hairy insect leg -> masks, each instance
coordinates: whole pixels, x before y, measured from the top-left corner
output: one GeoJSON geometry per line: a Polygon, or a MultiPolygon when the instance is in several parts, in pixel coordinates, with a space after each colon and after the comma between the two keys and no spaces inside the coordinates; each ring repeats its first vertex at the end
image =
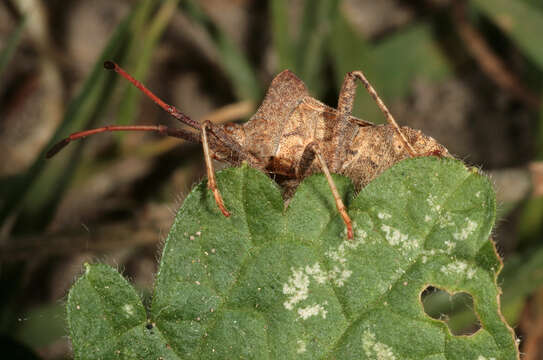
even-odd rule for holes
{"type": "Polygon", "coordinates": [[[298,174],[303,176],[308,169],[312,162],[316,157],[323,172],[326,178],[333,195],[337,209],[341,216],[346,226],[347,234],[348,239],[353,239],[353,228],[352,221],[349,216],[348,213],[330,173],[327,165],[318,147],[317,143],[312,142],[305,147],[299,167],[298,174]]]}
{"type": "Polygon", "coordinates": [[[212,191],[217,205],[225,217],[229,217],[230,215],[224,204],[223,200],[216,183],[215,175],[211,158],[207,134],[207,128],[212,126],[210,121],[205,121],[202,125],[202,129],[201,136],[204,153],[205,162],[208,179],[208,188],[212,191]]]}
{"type": "Polygon", "coordinates": [[[412,157],[417,156],[417,152],[413,148],[403,133],[401,129],[388,109],[376,91],[366,78],[362,71],[354,71],[346,74],[340,93],[338,101],[338,111],[340,116],[351,115],[353,107],[356,90],[356,79],[359,79],[362,83],[367,91],[377,104],[381,111],[384,115],[388,123],[394,127],[399,135],[407,151],[412,157]]]}

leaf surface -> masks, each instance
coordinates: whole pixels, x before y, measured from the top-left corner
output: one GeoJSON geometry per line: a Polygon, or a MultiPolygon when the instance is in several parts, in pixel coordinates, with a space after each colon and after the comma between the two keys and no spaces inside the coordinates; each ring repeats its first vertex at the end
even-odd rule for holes
{"type": "Polygon", "coordinates": [[[496,279],[501,264],[489,239],[495,216],[495,197],[489,181],[475,170],[466,168],[461,162],[448,159],[418,158],[399,162],[356,195],[350,181],[345,177],[334,176],[339,191],[343,195],[355,225],[355,240],[348,240],[325,179],[322,175],[311,176],[301,184],[285,211],[278,186],[262,173],[247,167],[226,169],[218,175],[219,186],[232,217],[222,217],[204,181],[189,194],[175,221],[165,245],[148,320],[136,293],[116,271],[103,265],[91,265],[69,294],[68,316],[76,358],[87,358],[96,351],[95,358],[148,358],[161,356],[166,359],[472,359],[516,359],[518,354],[513,334],[500,315],[496,279]],[[473,336],[453,336],[445,323],[426,315],[420,300],[421,293],[429,284],[452,293],[463,292],[471,294],[481,327],[473,336]]]}

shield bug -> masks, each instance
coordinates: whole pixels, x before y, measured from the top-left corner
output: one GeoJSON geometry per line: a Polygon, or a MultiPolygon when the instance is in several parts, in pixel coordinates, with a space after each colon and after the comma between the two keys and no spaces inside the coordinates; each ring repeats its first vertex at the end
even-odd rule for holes
{"type": "Polygon", "coordinates": [[[399,126],[375,90],[361,71],[353,71],[346,74],[339,96],[337,109],[328,106],[310,96],[305,84],[289,70],[284,70],[273,79],[265,97],[257,112],[244,124],[230,123],[219,125],[206,121],[199,123],[159,98],[115,63],[106,60],[103,67],[116,72],[129,81],[169,114],[195,131],[158,125],[135,125],[125,126],[113,125],[74,133],[53,146],[47,154],[48,158],[54,155],[69,143],[74,140],[98,133],[116,131],[153,131],[165,136],[177,137],[195,143],[202,143],[208,178],[208,187],[212,192],[218,207],[225,216],[230,216],[216,183],[211,158],[237,166],[245,160],[249,165],[273,176],[283,188],[287,198],[304,178],[314,173],[323,172],[333,194],[337,208],[345,224],[348,238],[353,239],[352,223],[331,176],[331,172],[348,176],[359,190],[378,175],[399,161],[408,157],[433,155],[446,157],[450,156],[448,150],[432,138],[417,130],[399,126]],[[385,116],[387,124],[376,125],[352,116],[357,80],[361,82],[385,116]]]}

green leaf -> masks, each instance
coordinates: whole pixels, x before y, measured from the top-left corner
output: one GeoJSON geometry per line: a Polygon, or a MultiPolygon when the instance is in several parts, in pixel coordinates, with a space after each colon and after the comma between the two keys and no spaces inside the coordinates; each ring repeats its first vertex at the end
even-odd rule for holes
{"type": "Polygon", "coordinates": [[[73,286],[68,298],[67,309],[69,330],[73,345],[75,358],[80,359],[142,358],[165,356],[170,359],[173,351],[165,347],[159,331],[146,323],[146,313],[137,293],[118,272],[105,265],[98,264],[94,265],[87,265],[85,273],[73,286]]]}
{"type": "Polygon", "coordinates": [[[164,248],[148,321],[134,291],[114,270],[102,265],[88,266],[86,273],[71,290],[68,301],[68,317],[76,358],[143,358],[160,357],[175,359],[225,359],[244,358],[267,359],[518,359],[514,335],[499,313],[499,290],[495,280],[501,264],[489,239],[495,216],[495,197],[488,179],[454,159],[417,158],[401,162],[385,172],[356,196],[350,180],[334,174],[335,181],[346,202],[355,225],[355,239],[348,240],[325,178],[319,174],[303,181],[285,211],[279,188],[264,174],[246,166],[227,169],[218,174],[218,183],[232,217],[226,218],[221,215],[205,182],[197,186],[188,196],[173,225],[164,248]],[[452,335],[444,322],[432,318],[425,313],[419,296],[429,284],[453,294],[463,291],[473,297],[474,308],[482,327],[470,337],[452,335]]]}
{"type": "Polygon", "coordinates": [[[543,10],[539,7],[533,5],[526,1],[494,0],[473,0],[472,3],[487,16],[518,45],[523,52],[541,69],[543,69],[543,49],[540,44],[541,42],[540,36],[543,23],[543,10]]]}

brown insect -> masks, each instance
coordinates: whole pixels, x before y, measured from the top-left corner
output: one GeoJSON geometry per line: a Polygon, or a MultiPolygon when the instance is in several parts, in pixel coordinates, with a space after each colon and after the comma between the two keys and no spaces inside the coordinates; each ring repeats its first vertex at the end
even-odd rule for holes
{"type": "Polygon", "coordinates": [[[288,198],[303,178],[317,172],[323,172],[333,194],[337,208],[344,221],[349,239],[353,238],[352,223],[329,172],[341,174],[350,178],[359,190],[382,172],[404,158],[418,156],[450,156],[446,148],[430,137],[408,127],[400,128],[381,99],[361,71],[347,73],[340,92],[337,109],[332,108],[311,97],[304,83],[289,70],[283,71],[274,78],[258,111],[244,124],[228,123],[221,126],[206,120],[202,125],[164,102],[113,62],[106,61],[103,67],[115,71],[132,83],[164,110],[184,124],[194,128],[197,132],[160,125],[107,126],[75,133],[56,144],[47,154],[47,158],[53,156],[71,141],[101,132],[118,131],[154,131],[166,136],[181,138],[194,143],[202,143],[208,178],[208,188],[212,191],[218,207],[225,216],[230,216],[217,186],[211,158],[236,165],[244,161],[253,167],[274,176],[276,180],[284,189],[284,196],[288,198]],[[358,78],[384,114],[388,124],[378,125],[351,116],[358,78]]]}

